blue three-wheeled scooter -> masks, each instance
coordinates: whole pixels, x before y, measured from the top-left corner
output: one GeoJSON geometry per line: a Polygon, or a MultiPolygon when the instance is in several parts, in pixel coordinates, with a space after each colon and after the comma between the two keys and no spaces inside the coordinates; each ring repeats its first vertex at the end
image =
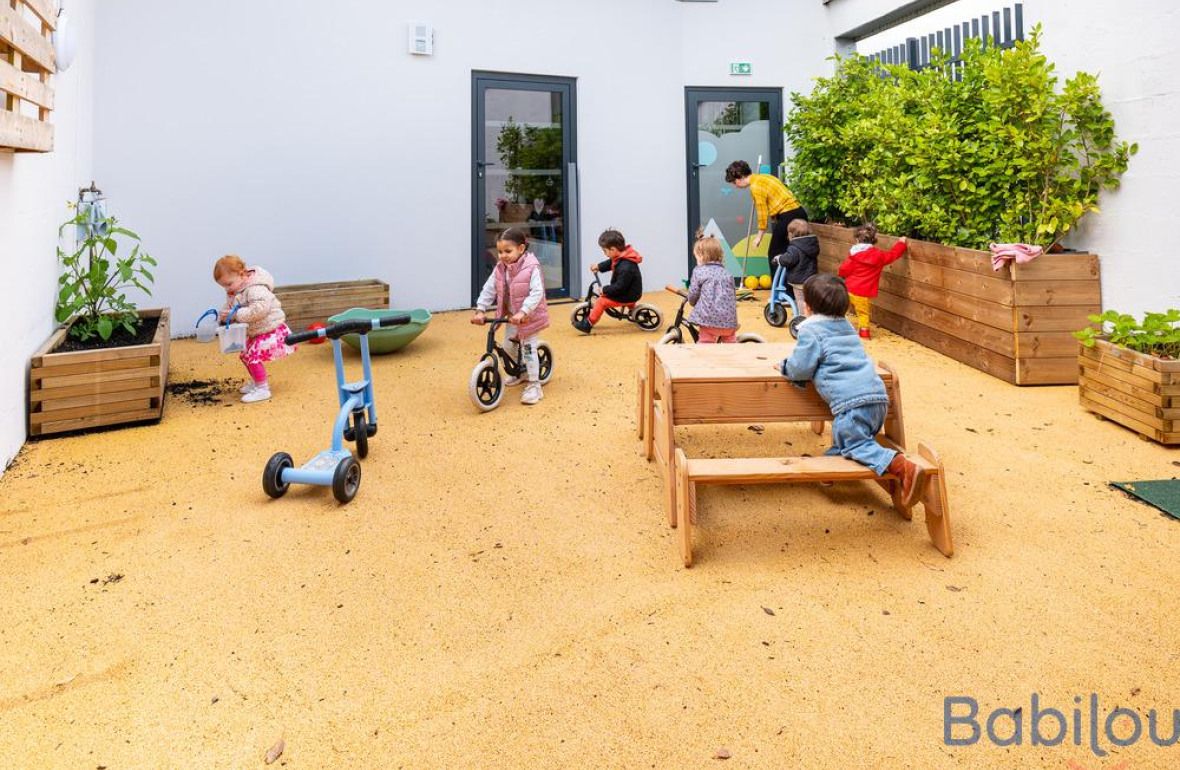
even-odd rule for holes
{"type": "Polygon", "coordinates": [[[299,468],[295,468],[291,455],[285,452],[275,453],[267,463],[263,475],[263,489],[272,498],[283,497],[292,483],[330,486],[336,499],[342,503],[349,503],[355,496],[361,483],[361,468],[357,459],[368,455],[368,439],[376,434],[378,425],[372,382],[372,374],[367,334],[374,329],[411,323],[411,315],[399,315],[366,320],[346,320],[321,328],[287,335],[286,344],[293,345],[319,338],[329,338],[333,347],[337,385],[340,406],[333,427],[331,448],[320,452],[299,468]],[[341,344],[341,338],[349,334],[359,334],[364,379],[354,382],[346,382],[341,344]],[[357,458],[343,446],[344,440],[355,441],[357,458]]]}

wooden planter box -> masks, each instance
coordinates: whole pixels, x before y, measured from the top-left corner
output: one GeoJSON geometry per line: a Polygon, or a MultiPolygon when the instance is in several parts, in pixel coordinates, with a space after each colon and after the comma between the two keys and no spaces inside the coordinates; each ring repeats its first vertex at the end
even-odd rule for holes
{"type": "Polygon", "coordinates": [[[274,292],[279,299],[286,315],[286,322],[293,331],[302,331],[312,323],[325,322],[328,317],[355,307],[374,309],[389,309],[389,285],[374,278],[354,281],[292,285],[276,287],[274,292]]]}
{"type": "Polygon", "coordinates": [[[1080,402],[1082,406],[1098,415],[1136,431],[1143,437],[1165,444],[1180,444],[1180,361],[1162,359],[1113,345],[1099,339],[1091,349],[1080,345],[1078,357],[1080,402]]]}
{"type": "Polygon", "coordinates": [[[159,317],[158,327],[150,344],[86,351],[50,353],[66,335],[67,327],[57,330],[31,358],[28,418],[28,434],[35,437],[88,428],[158,420],[162,415],[167,376],[170,336],[170,316],[168,308],[139,311],[142,318],[159,317]]]}
{"type": "MultiPolygon", "coordinates": [[[[1101,298],[1099,258],[1095,255],[1079,253],[1045,254],[1024,265],[1011,264],[993,272],[990,253],[910,239],[907,255],[884,270],[871,315],[874,323],[968,365],[1017,385],[1072,384],[1078,382],[1077,341],[1071,333],[1090,324],[1086,316],[1100,312],[1101,298]]],[[[851,228],[812,224],[820,243],[819,270],[834,274],[855,240],[851,228]]],[[[888,249],[897,239],[882,235],[878,246],[888,249]]]]}

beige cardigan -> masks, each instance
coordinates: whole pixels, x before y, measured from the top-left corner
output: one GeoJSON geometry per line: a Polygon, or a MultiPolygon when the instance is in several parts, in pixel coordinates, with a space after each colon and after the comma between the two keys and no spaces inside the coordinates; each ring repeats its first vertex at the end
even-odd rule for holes
{"type": "Polygon", "coordinates": [[[247,269],[247,278],[245,284],[236,294],[228,292],[223,310],[227,312],[236,304],[240,305],[231,321],[247,323],[247,336],[254,337],[272,331],[285,321],[285,314],[280,301],[273,292],[274,282],[273,277],[263,268],[255,266],[247,269]]]}

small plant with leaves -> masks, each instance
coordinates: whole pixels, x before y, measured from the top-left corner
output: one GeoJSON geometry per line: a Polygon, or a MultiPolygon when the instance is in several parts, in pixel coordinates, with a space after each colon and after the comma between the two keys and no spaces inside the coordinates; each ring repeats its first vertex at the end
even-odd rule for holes
{"type": "Polygon", "coordinates": [[[60,278],[55,316],[58,323],[65,323],[74,318],[68,334],[79,341],[86,341],[97,337],[106,342],[119,328],[133,336],[141,323],[135,305],[125,295],[130,288],[137,288],[150,296],[148,285],[154,283],[154,277],[149,268],[157,265],[156,261],[140,247],[138,234],[120,226],[114,217],[103,217],[94,222],[84,210],[80,210],[59,228],[59,240],[69,227],[86,236],[78,241],[76,251],[68,252],[58,246],[57,255],[64,268],[60,278]]]}
{"type": "Polygon", "coordinates": [[[1073,333],[1085,347],[1093,347],[1098,339],[1104,339],[1113,344],[1141,353],[1167,359],[1180,359],[1180,309],[1170,309],[1163,313],[1146,313],[1142,322],[1130,315],[1108,310],[1099,315],[1091,315],[1087,318],[1095,325],[1073,333]]]}

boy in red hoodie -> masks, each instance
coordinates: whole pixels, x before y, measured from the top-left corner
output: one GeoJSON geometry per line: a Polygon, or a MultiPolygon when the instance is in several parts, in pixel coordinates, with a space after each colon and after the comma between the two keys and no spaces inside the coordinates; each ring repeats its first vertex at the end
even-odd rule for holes
{"type": "Polygon", "coordinates": [[[875,225],[866,223],[855,230],[856,243],[851,247],[849,255],[838,268],[838,275],[845,280],[851,304],[856,312],[859,338],[870,339],[871,300],[878,295],[880,276],[885,266],[899,259],[907,249],[907,238],[901,237],[887,253],[876,247],[878,232],[875,225]]]}
{"type": "Polygon", "coordinates": [[[619,231],[611,229],[603,232],[598,239],[598,243],[607,259],[590,267],[591,273],[612,272],[612,281],[603,288],[603,292],[591,309],[588,318],[573,324],[577,329],[585,334],[590,333],[607,308],[637,303],[643,294],[642,279],[639,264],[642,260],[641,255],[631,246],[627,244],[624,237],[619,231]]]}

